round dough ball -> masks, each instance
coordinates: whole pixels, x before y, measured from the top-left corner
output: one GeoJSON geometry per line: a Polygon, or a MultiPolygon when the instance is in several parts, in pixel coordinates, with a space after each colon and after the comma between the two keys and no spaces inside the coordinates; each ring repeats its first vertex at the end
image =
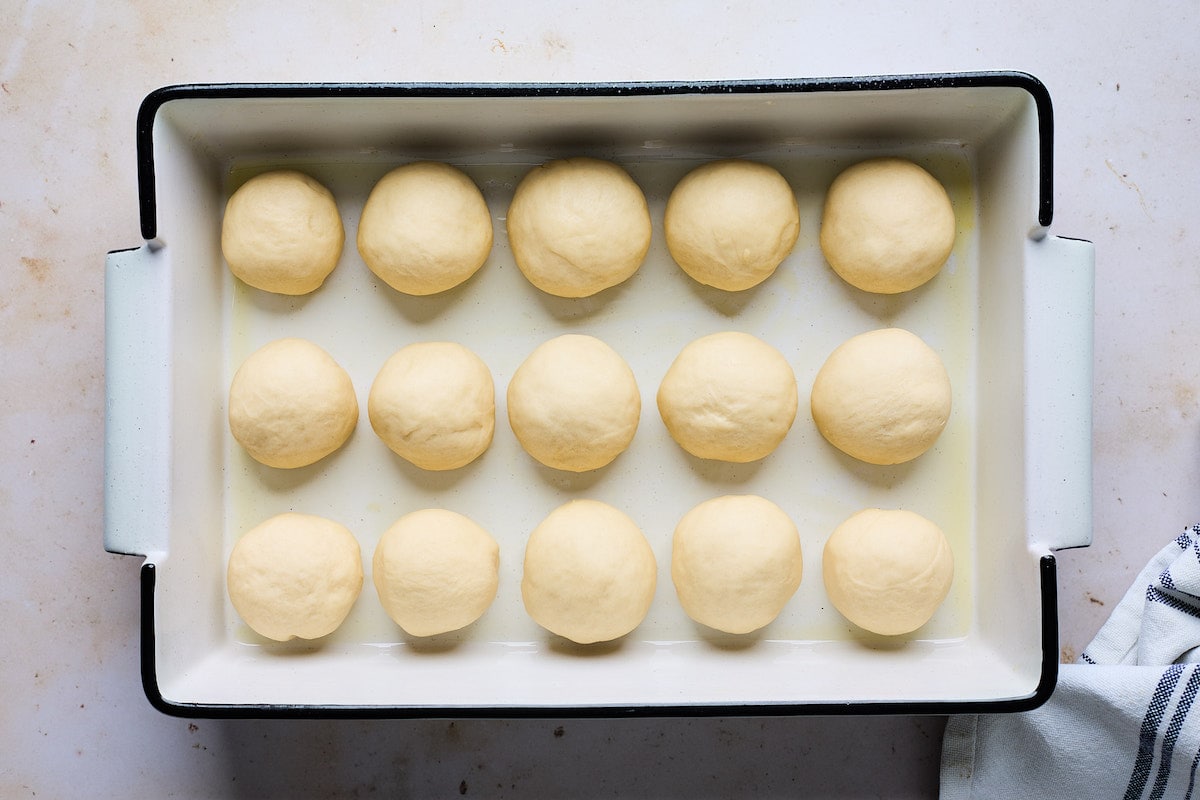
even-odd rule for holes
{"type": "Polygon", "coordinates": [[[685,346],[668,370],[658,390],[657,403],[662,418],[671,436],[685,450],[696,457],[739,463],[755,461],[769,455],[785,438],[794,420],[798,405],[798,392],[795,376],[790,365],[779,351],[754,336],[739,332],[723,332],[699,338],[685,346]]]}
{"type": "Polygon", "coordinates": [[[951,383],[941,358],[917,336],[903,329],[889,328],[864,333],[851,338],[834,350],[816,375],[811,394],[811,411],[816,426],[828,441],[846,454],[871,464],[892,465],[915,459],[932,447],[947,423],[951,409],[951,383]]]}
{"type": "Polygon", "coordinates": [[[566,334],[547,341],[534,350],[513,375],[507,390],[507,402],[510,425],[523,448],[536,460],[552,468],[574,472],[593,470],[609,464],[630,445],[638,426],[641,408],[641,398],[633,372],[621,356],[601,340],[586,335],[566,334]]]}
{"type": "Polygon", "coordinates": [[[227,590],[233,606],[245,623],[261,636],[278,641],[286,641],[293,638],[314,639],[329,635],[341,625],[359,595],[363,581],[360,546],[351,532],[336,522],[317,516],[289,512],[272,517],[243,534],[234,545],[227,567],[227,590]]]}
{"type": "Polygon", "coordinates": [[[393,621],[412,636],[433,636],[457,630],[474,622],[482,616],[496,596],[498,585],[499,545],[488,532],[465,516],[444,509],[425,509],[402,516],[380,538],[373,555],[373,581],[381,603],[393,621]]]}
{"type": "Polygon", "coordinates": [[[909,291],[931,280],[947,261],[955,242],[956,222],[952,205],[945,188],[931,175],[918,165],[901,158],[878,158],[859,163],[842,172],[833,182],[826,196],[820,234],[820,245],[829,264],[847,283],[869,292],[891,294],[909,291]]]}
{"type": "Polygon", "coordinates": [[[357,236],[358,251],[372,272],[397,291],[411,295],[430,295],[448,290],[466,281],[485,263],[494,241],[491,215],[481,192],[467,175],[455,167],[439,162],[416,162],[401,166],[384,175],[371,190],[363,209],[357,236]]]}
{"type": "Polygon", "coordinates": [[[296,468],[310,465],[340,448],[356,427],[359,409],[351,379],[329,354],[312,342],[297,338],[286,338],[269,343],[249,356],[235,373],[230,387],[228,417],[231,432],[237,442],[256,460],[268,466],[280,468],[296,468]]]}
{"type": "Polygon", "coordinates": [[[257,175],[238,188],[228,200],[222,222],[221,245],[224,257],[232,273],[248,285],[270,292],[288,295],[303,295],[317,290],[337,265],[345,239],[343,226],[334,198],[327,188],[308,175],[294,170],[278,170],[257,175]]]}
{"type": "Polygon", "coordinates": [[[532,285],[549,294],[571,298],[587,297],[625,281],[638,270],[648,251],[651,238],[651,222],[645,195],[625,170],[612,162],[583,157],[550,161],[532,170],[519,182],[507,213],[508,238],[517,265],[532,285]]]}
{"type": "Polygon", "coordinates": [[[770,166],[745,160],[727,159],[707,163],[691,171],[676,185],[667,202],[664,220],[666,243],[673,259],[687,274],[700,283],[727,291],[741,291],[757,285],[772,275],[796,243],[800,228],[798,205],[790,185],[780,173],[770,166]]]}
{"type": "Polygon", "coordinates": [[[540,625],[555,634],[581,644],[608,641],[624,636],[638,626],[647,614],[655,593],[657,565],[651,548],[636,524],[620,510],[596,500],[578,499],[557,508],[532,532],[526,546],[521,591],[527,613],[540,625]]]}
{"type": "Polygon", "coordinates": [[[720,496],[697,505],[682,518],[674,532],[671,574],[682,608],[694,621],[727,633],[742,634],[760,629],[776,618],[799,587],[802,574],[801,544],[796,526],[781,508],[761,496],[720,496]]]}
{"type": "Polygon", "coordinates": [[[830,600],[841,614],[857,626],[881,635],[898,635],[912,632],[928,621],[948,594],[953,578],[954,564],[952,551],[941,529],[929,520],[911,511],[868,509],[857,513],[838,526],[827,542],[823,554],[823,578],[830,600]]]}
{"type": "Polygon", "coordinates": [[[461,344],[446,342],[428,342],[409,345],[400,349],[387,360],[375,378],[368,399],[368,415],[373,429],[392,451],[422,469],[439,471],[459,468],[472,462],[488,448],[492,441],[495,424],[494,384],[486,363],[461,344]]]}

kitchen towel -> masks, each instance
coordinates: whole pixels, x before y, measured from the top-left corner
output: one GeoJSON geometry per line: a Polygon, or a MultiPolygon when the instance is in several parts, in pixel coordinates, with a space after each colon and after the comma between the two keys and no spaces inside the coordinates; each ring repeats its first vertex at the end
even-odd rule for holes
{"type": "Polygon", "coordinates": [[[1148,563],[1075,664],[1062,665],[1056,690],[1044,706],[1029,712],[999,715],[959,715],[949,718],[943,741],[940,786],[943,800],[1027,798],[1124,798],[1130,800],[1169,798],[1200,799],[1197,774],[1200,763],[1200,664],[1200,543],[1200,524],[1187,529],[1148,563]]]}

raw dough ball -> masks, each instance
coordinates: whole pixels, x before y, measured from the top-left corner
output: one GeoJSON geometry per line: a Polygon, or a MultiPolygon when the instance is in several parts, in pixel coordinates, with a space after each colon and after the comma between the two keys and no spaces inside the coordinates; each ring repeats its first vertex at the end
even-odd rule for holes
{"type": "Polygon", "coordinates": [[[271,342],[250,355],[236,372],[231,383],[228,415],[231,433],[253,458],[269,467],[298,468],[314,463],[342,446],[356,427],[359,409],[350,376],[320,347],[304,339],[288,338],[271,342]]]}
{"type": "Polygon", "coordinates": [[[911,511],[868,509],[857,513],[838,526],[825,545],[823,556],[823,575],[827,592],[836,609],[855,625],[881,635],[897,635],[912,632],[927,622],[948,594],[953,578],[953,554],[941,529],[929,520],[911,511]]]}
{"type": "Polygon", "coordinates": [[[940,356],[915,335],[898,327],[873,331],[852,337],[833,351],[817,374],[811,392],[812,417],[821,434],[833,445],[847,454],[870,464],[889,465],[910,461],[927,451],[935,442],[946,425],[951,409],[951,387],[949,378],[940,356]]]}
{"type": "Polygon", "coordinates": [[[335,201],[330,191],[310,176],[294,170],[278,170],[257,175],[238,188],[228,200],[222,223],[221,240],[222,252],[232,273],[248,285],[270,292],[288,295],[302,295],[317,290],[337,264],[344,244],[344,230],[335,201]]]}
{"type": "Polygon", "coordinates": [[[379,540],[373,556],[373,580],[381,603],[393,621],[412,636],[431,636],[458,630],[479,619],[495,598],[498,586],[499,545],[487,531],[463,515],[440,509],[425,509],[408,514],[396,521],[379,540]]]}
{"type": "Polygon", "coordinates": [[[776,618],[800,585],[802,572],[801,544],[796,526],[781,508],[761,496],[720,496],[697,505],[682,518],[674,532],[671,575],[682,607],[693,620],[721,631],[734,634],[748,633],[763,627],[776,618]]]}
{"type": "Polygon", "coordinates": [[[340,626],[359,595],[363,581],[360,547],[351,532],[336,522],[317,516],[290,512],[274,516],[242,535],[234,545],[227,567],[227,589],[234,608],[247,625],[260,635],[278,641],[286,641],[293,638],[316,639],[330,634],[340,626]]]}
{"type": "Polygon", "coordinates": [[[914,289],[934,277],[948,259],[955,241],[956,221],[950,200],[943,186],[920,166],[901,158],[878,158],[859,163],[842,172],[833,182],[826,197],[819,242],[829,264],[848,283],[864,291],[892,294],[914,289]]]}
{"type": "Polygon", "coordinates": [[[629,446],[637,429],[641,407],[641,397],[632,371],[619,354],[601,340],[586,335],[566,334],[539,345],[514,374],[507,390],[508,415],[511,427],[522,446],[532,457],[548,467],[574,472],[593,470],[607,465],[629,446]]]}
{"type": "Polygon", "coordinates": [[[489,447],[493,437],[495,422],[494,386],[491,375],[485,363],[471,351],[459,344],[446,342],[428,342],[409,345],[400,349],[386,361],[374,381],[368,399],[368,415],[374,431],[394,452],[422,469],[447,470],[459,468],[473,461],[489,447]]]}
{"type": "Polygon", "coordinates": [[[742,463],[758,460],[772,452],[786,436],[797,413],[798,393],[795,376],[787,360],[773,347],[751,335],[739,332],[723,332],[702,337],[685,346],[668,370],[658,390],[657,401],[661,416],[672,437],[684,450],[700,458],[742,463]]]}
{"type": "Polygon", "coordinates": [[[491,215],[481,192],[468,176],[456,168],[441,162],[415,162],[396,168],[382,177],[373,188],[364,206],[357,234],[357,245],[360,254],[372,272],[397,291],[412,295],[429,295],[448,290],[467,280],[484,264],[492,247],[493,233],[491,215]]]}
{"type": "Polygon", "coordinates": [[[553,633],[581,644],[608,641],[626,635],[640,624],[649,610],[656,588],[656,562],[650,546],[636,524],[622,512],[597,500],[579,499],[558,507],[532,532],[526,545],[521,591],[526,610],[537,623],[553,633]]]}
{"type": "Polygon", "coordinates": [[[573,298],[589,296],[625,281],[636,272],[648,252],[651,236],[651,222],[647,204],[641,189],[621,167],[608,161],[581,157],[548,162],[530,171],[517,186],[507,214],[508,239],[519,269],[534,286],[552,295],[573,298]]]}
{"type": "Polygon", "coordinates": [[[687,274],[700,283],[727,291],[745,290],[759,284],[771,275],[791,251],[797,240],[800,226],[797,202],[789,184],[778,171],[767,165],[749,161],[730,159],[706,163],[690,172],[676,185],[667,202],[664,220],[666,242],[673,259],[687,274]]]}

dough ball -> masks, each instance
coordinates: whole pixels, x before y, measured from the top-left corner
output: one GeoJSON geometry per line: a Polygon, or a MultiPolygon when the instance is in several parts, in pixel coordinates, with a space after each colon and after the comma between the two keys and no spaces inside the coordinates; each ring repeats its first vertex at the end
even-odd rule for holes
{"type": "Polygon", "coordinates": [[[664,224],[667,245],[673,259],[687,274],[700,283],[727,291],[740,291],[756,286],[770,276],[791,251],[797,240],[800,227],[798,206],[790,185],[778,171],[767,165],[749,161],[730,159],[706,163],[688,173],[673,189],[666,206],[664,224]]]}
{"type": "Polygon", "coordinates": [[[873,331],[852,337],[833,351],[819,371],[812,386],[811,405],[813,419],[822,435],[844,453],[871,464],[888,465],[906,462],[916,458],[932,447],[947,423],[951,409],[951,387],[949,377],[940,357],[916,335],[898,327],[873,331]]]}
{"type": "Polygon", "coordinates": [[[411,295],[430,295],[451,289],[470,278],[486,261],[494,241],[491,215],[481,192],[468,176],[456,168],[441,162],[415,162],[396,168],[382,177],[373,188],[363,208],[357,236],[358,251],[372,272],[397,291],[411,295]]]}
{"type": "Polygon", "coordinates": [[[782,442],[794,421],[798,404],[798,390],[792,368],[779,351],[756,337],[740,332],[723,332],[702,337],[685,346],[668,370],[658,390],[657,401],[661,416],[671,436],[687,452],[700,458],[742,463],[758,460],[768,455],[782,442]]]}
{"type": "Polygon", "coordinates": [[[581,644],[608,641],[624,636],[642,623],[655,594],[657,565],[652,550],[636,524],[626,514],[600,501],[579,499],[558,507],[532,532],[526,546],[521,591],[526,610],[537,623],[553,633],[581,644]]]}
{"type": "Polygon", "coordinates": [[[838,526],[827,542],[823,554],[823,578],[829,598],[840,613],[857,626],[881,635],[897,635],[912,632],[928,621],[948,594],[953,579],[954,565],[951,549],[941,529],[929,520],[911,511],[868,509],[857,513],[838,526]]]}
{"type": "Polygon", "coordinates": [[[620,166],[607,161],[581,157],[552,161],[534,168],[518,184],[507,214],[508,238],[517,265],[532,285],[549,294],[571,298],[586,297],[623,282],[636,272],[648,252],[651,236],[651,222],[646,199],[637,184],[620,166]]]}
{"type": "Polygon", "coordinates": [[[305,339],[287,338],[269,343],[249,356],[235,373],[230,388],[228,417],[232,436],[256,460],[270,467],[295,468],[309,465],[332,453],[344,444],[356,426],[359,408],[350,376],[323,349],[305,339]]]}
{"type": "Polygon", "coordinates": [[[387,360],[375,378],[368,399],[368,415],[373,429],[392,451],[419,467],[428,470],[451,470],[467,465],[484,452],[492,442],[495,424],[494,384],[486,364],[475,354],[460,344],[447,342],[428,342],[404,346],[387,360]]]}
{"type": "Polygon", "coordinates": [[[718,497],[697,505],[682,518],[674,532],[671,572],[676,591],[684,611],[695,621],[724,632],[735,634],[748,633],[763,627],[776,618],[801,584],[802,556],[798,531],[788,515],[775,504],[761,497],[747,495],[718,497]]]}
{"type": "Polygon", "coordinates": [[[828,263],[848,283],[867,292],[893,294],[908,291],[926,283],[938,273],[948,258],[955,242],[956,222],[952,205],[945,189],[935,178],[918,165],[900,158],[880,158],[862,162],[847,169],[834,180],[826,196],[820,234],[820,244],[828,263]]]}
{"type": "Polygon", "coordinates": [[[227,590],[233,606],[245,623],[261,636],[278,641],[286,641],[293,638],[314,639],[329,635],[341,625],[359,595],[363,581],[360,547],[351,532],[336,522],[317,516],[289,512],[272,517],[244,534],[235,543],[227,566],[227,590]]]}
{"type": "Polygon", "coordinates": [[[260,174],[245,182],[229,198],[222,222],[221,245],[224,257],[232,273],[248,285],[270,292],[288,295],[303,295],[318,289],[337,265],[345,239],[343,225],[333,196],[322,184],[306,174],[292,170],[278,170],[260,174]]]}
{"type": "Polygon", "coordinates": [[[597,469],[610,463],[630,445],[638,426],[641,407],[641,398],[632,370],[619,354],[601,340],[586,335],[568,334],[550,340],[537,347],[514,374],[507,389],[507,402],[510,425],[525,451],[544,465],[565,471],[580,472],[597,469]]]}
{"type": "Polygon", "coordinates": [[[487,531],[463,515],[440,509],[425,509],[408,514],[396,521],[379,540],[373,556],[373,580],[381,603],[393,621],[412,636],[432,636],[458,630],[478,620],[494,600],[498,586],[499,545],[487,531]]]}

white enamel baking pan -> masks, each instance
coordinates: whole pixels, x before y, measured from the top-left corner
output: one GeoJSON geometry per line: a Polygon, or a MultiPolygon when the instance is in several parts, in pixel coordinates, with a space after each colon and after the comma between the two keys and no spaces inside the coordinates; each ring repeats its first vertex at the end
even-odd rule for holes
{"type": "Polygon", "coordinates": [[[1057,676],[1055,549],[1089,545],[1093,255],[1091,243],[1048,235],[1052,209],[1052,114],[1048,91],[1031,75],[1008,72],[730,83],[577,85],[188,85],[163,88],[147,96],[136,121],[142,245],[107,258],[106,550],[142,557],[142,671],[150,702],[166,713],[201,716],[447,716],[997,712],[1032,708],[1049,697],[1057,676]],[[875,468],[841,455],[817,434],[805,403],[780,450],[758,463],[732,466],[691,459],[672,443],[656,412],[655,391],[671,360],[688,340],[719,330],[744,330],[770,341],[791,361],[805,399],[816,371],[833,347],[858,332],[893,325],[911,329],[940,351],[954,382],[953,417],[935,449],[908,465],[875,468]],[[352,375],[363,409],[374,374],[394,349],[417,340],[459,340],[487,361],[498,387],[495,444],[478,462],[452,473],[424,473],[389,453],[363,418],[346,448],[307,469],[276,471],[249,460],[227,433],[225,399],[233,369],[255,348],[280,336],[305,336],[328,350],[352,375]],[[588,300],[566,300],[540,294],[514,268],[503,219],[515,183],[533,164],[572,154],[605,157],[624,165],[648,195],[655,228],[651,254],[632,280],[588,300]],[[660,562],[657,597],[644,624],[618,643],[580,648],[546,634],[525,615],[518,593],[525,536],[552,508],[576,496],[600,499],[623,509],[641,525],[660,562]],[[817,242],[824,191],[839,169],[876,154],[899,154],[922,163],[948,187],[958,218],[958,241],[948,264],[929,285],[901,296],[874,296],[849,288],[824,264],[817,242]],[[754,636],[726,637],[692,623],[678,606],[669,575],[671,532],[681,516],[699,501],[727,493],[758,493],[783,506],[800,528],[805,564],[803,584],[780,618],[754,636]],[[512,372],[537,344],[566,330],[598,335],[630,361],[643,394],[643,416],[633,446],[606,469],[575,476],[541,468],[522,452],[506,423],[504,392],[512,372]],[[480,185],[494,214],[496,244],[487,265],[464,286],[431,298],[404,297],[373,278],[353,247],[359,213],[371,185],[389,169],[413,159],[439,159],[461,166],[480,185]],[[754,290],[730,295],[694,284],[670,261],[660,224],[668,191],[690,167],[729,155],[777,166],[796,190],[803,226],[797,247],[775,276],[754,290]],[[254,635],[235,615],[224,590],[225,561],[236,537],[264,518],[288,509],[328,516],[348,526],[362,543],[366,585],[344,626],[321,642],[270,643],[254,635]],[[958,571],[949,597],[926,627],[898,640],[866,635],[842,619],[827,601],[821,581],[821,547],[839,521],[869,506],[910,508],[938,522],[952,543],[958,571]],[[380,534],[403,513],[432,505],[462,512],[488,528],[501,544],[501,590],[483,620],[456,634],[423,641],[407,637],[383,613],[370,582],[370,555],[380,534]],[[231,277],[219,252],[220,219],[229,192],[255,172],[286,165],[310,172],[334,191],[347,229],[347,247],[331,279],[311,297],[287,298],[251,290],[231,277]]]}

